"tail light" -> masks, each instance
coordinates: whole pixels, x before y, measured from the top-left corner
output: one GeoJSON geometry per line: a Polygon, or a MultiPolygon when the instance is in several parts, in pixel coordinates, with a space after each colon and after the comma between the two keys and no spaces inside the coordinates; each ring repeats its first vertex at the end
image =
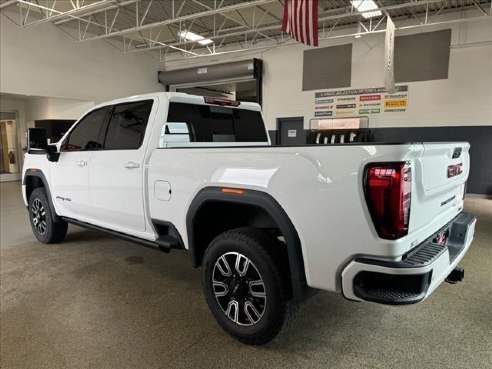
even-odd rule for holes
{"type": "Polygon", "coordinates": [[[379,237],[392,240],[400,238],[408,234],[411,200],[411,168],[408,163],[402,162],[391,162],[389,163],[377,163],[368,165],[365,170],[365,194],[367,203],[371,217],[379,237]]]}

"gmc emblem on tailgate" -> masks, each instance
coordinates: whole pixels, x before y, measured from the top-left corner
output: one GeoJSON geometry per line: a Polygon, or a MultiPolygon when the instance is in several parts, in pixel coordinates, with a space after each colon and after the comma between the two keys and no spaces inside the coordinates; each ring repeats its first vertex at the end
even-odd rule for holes
{"type": "Polygon", "coordinates": [[[458,175],[462,173],[462,163],[458,163],[460,164],[449,165],[447,168],[447,177],[450,178],[458,175]]]}

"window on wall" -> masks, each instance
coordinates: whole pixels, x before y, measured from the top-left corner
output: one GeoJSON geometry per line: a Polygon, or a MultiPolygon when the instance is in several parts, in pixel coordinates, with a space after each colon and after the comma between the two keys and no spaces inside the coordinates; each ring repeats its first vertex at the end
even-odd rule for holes
{"type": "Polygon", "coordinates": [[[395,82],[407,82],[431,80],[444,79],[448,78],[451,35],[451,29],[405,36],[400,36],[395,38],[395,82]]]}
{"type": "Polygon", "coordinates": [[[167,122],[187,122],[191,130],[191,142],[264,142],[268,141],[267,135],[260,112],[244,109],[219,106],[202,105],[170,102],[167,122]]]}
{"type": "Polygon", "coordinates": [[[141,146],[152,107],[154,101],[150,100],[146,100],[137,102],[117,105],[114,108],[108,127],[104,144],[104,148],[108,150],[124,150],[137,149],[141,146]]]}
{"type": "Polygon", "coordinates": [[[303,74],[302,87],[303,91],[336,88],[351,87],[352,44],[346,44],[337,46],[308,50],[304,51],[303,64],[303,74]]]}

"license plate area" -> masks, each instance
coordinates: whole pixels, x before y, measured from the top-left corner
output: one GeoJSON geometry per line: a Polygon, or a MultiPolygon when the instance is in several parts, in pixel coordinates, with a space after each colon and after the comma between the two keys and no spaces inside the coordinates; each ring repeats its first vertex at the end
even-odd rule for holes
{"type": "Polygon", "coordinates": [[[445,246],[449,237],[449,228],[445,228],[436,234],[432,241],[434,243],[443,246],[445,246]]]}

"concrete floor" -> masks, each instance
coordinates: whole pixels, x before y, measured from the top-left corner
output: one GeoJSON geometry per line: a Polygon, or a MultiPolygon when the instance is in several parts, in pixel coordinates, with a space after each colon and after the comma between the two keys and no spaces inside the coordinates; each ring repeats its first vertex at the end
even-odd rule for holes
{"type": "Polygon", "coordinates": [[[426,302],[406,307],[394,307],[345,301],[340,295],[321,292],[303,305],[300,316],[290,328],[269,345],[262,347],[248,347],[232,339],[220,329],[209,312],[201,291],[200,271],[190,267],[186,252],[159,253],[121,240],[71,226],[65,243],[55,245],[43,245],[34,241],[21,199],[18,183],[1,183],[1,368],[8,368],[225,368],[416,368],[492,368],[492,200],[468,199],[465,208],[479,217],[474,244],[461,264],[466,270],[465,281],[456,285],[443,284],[426,302]]]}

